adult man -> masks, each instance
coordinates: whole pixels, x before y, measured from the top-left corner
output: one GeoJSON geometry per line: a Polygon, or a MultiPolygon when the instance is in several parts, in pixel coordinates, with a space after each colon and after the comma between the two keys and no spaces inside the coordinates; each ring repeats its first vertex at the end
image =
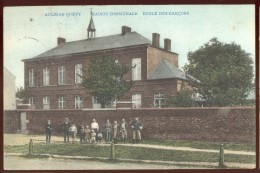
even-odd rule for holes
{"type": "Polygon", "coordinates": [[[52,121],[48,120],[46,126],[45,125],[46,137],[46,143],[50,143],[51,135],[52,131],[52,127],[51,122],[52,121]]]}
{"type": "Polygon", "coordinates": [[[109,120],[107,120],[105,124],[105,139],[106,143],[107,143],[111,141],[111,136],[112,126],[109,120]]]}
{"type": "Polygon", "coordinates": [[[128,126],[125,120],[126,119],[122,119],[121,126],[120,125],[121,137],[122,141],[125,143],[125,142],[127,138],[127,128],[128,126]]]}
{"type": "Polygon", "coordinates": [[[94,131],[96,134],[96,140],[97,142],[97,137],[99,129],[99,126],[95,119],[94,118],[91,124],[91,130],[95,130],[94,131]]]}
{"type": "Polygon", "coordinates": [[[64,139],[64,143],[69,142],[69,137],[70,131],[69,133],[70,124],[68,118],[65,118],[65,120],[63,124],[64,139]]]}
{"type": "Polygon", "coordinates": [[[140,121],[139,123],[139,119],[137,118],[136,117],[134,121],[131,126],[131,127],[133,130],[133,144],[135,143],[139,143],[139,142],[141,139],[141,130],[143,129],[143,125],[140,121]]]}
{"type": "Polygon", "coordinates": [[[119,126],[117,122],[118,121],[114,121],[113,128],[113,138],[115,145],[117,142],[118,127],[119,126]]]}

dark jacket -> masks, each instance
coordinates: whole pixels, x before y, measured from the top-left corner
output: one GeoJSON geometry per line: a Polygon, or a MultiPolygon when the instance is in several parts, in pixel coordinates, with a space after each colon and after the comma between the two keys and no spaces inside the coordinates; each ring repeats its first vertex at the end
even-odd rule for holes
{"type": "Polygon", "coordinates": [[[51,133],[52,131],[52,125],[50,124],[46,124],[45,128],[46,132],[47,133],[51,133]]]}
{"type": "Polygon", "coordinates": [[[63,128],[64,133],[69,133],[70,123],[67,123],[67,125],[64,121],[63,128]]]}

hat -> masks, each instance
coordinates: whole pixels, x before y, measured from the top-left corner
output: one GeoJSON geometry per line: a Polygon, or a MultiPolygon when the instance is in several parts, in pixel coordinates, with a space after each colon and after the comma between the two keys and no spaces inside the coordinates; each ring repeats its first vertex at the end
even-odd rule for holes
{"type": "Polygon", "coordinates": [[[96,122],[95,118],[94,120],[93,118],[93,122],[96,122]]]}
{"type": "Polygon", "coordinates": [[[123,117],[122,121],[125,122],[125,119],[123,117]]]}

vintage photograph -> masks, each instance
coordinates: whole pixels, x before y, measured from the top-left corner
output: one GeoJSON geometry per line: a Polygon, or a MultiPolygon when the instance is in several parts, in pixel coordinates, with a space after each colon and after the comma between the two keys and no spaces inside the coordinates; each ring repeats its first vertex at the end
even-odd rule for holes
{"type": "Polygon", "coordinates": [[[86,6],[27,6],[7,7],[3,8],[4,32],[4,125],[4,170],[116,170],[171,169],[256,169],[256,135],[255,38],[255,5],[108,5],[98,6],[90,5],[86,6]]]}

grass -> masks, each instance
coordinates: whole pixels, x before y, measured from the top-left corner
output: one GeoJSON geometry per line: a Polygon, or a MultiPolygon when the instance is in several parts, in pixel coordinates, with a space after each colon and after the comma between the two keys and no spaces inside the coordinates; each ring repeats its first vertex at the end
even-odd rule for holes
{"type": "MultiPolygon", "coordinates": [[[[135,147],[119,146],[115,146],[116,150],[116,157],[119,158],[129,159],[144,160],[150,160],[173,161],[198,162],[218,162],[218,154],[216,153],[199,152],[181,151],[167,150],[135,147]]],[[[51,144],[39,143],[34,145],[33,150],[35,154],[54,154],[61,155],[80,156],[94,157],[99,157],[110,158],[110,145],[104,146],[95,145],[77,144],[51,144]]],[[[225,156],[225,162],[251,163],[256,163],[255,156],[237,155],[233,155],[227,154],[225,156]]],[[[23,145],[21,146],[4,146],[5,152],[14,153],[21,153],[28,154],[28,145],[23,145]]]]}
{"type": "MultiPolygon", "coordinates": [[[[211,149],[218,150],[220,147],[221,142],[207,142],[191,141],[187,141],[177,140],[173,141],[167,140],[169,141],[151,140],[142,140],[142,144],[146,144],[159,145],[165,146],[182,147],[188,147],[200,149],[211,149]]],[[[228,150],[241,151],[249,151],[254,152],[256,147],[255,146],[254,144],[250,144],[226,143],[222,143],[224,144],[224,148],[228,150]]]]}

